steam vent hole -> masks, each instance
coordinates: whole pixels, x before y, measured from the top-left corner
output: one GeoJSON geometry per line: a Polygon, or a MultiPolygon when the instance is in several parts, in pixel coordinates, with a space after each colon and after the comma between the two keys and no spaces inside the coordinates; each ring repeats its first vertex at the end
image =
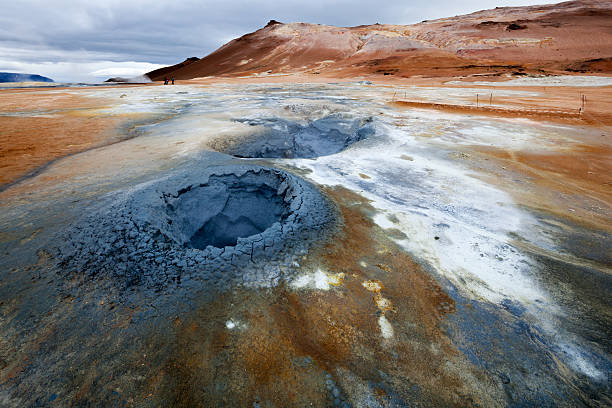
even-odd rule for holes
{"type": "Polygon", "coordinates": [[[180,190],[177,197],[167,197],[167,221],[170,235],[186,248],[204,249],[209,246],[220,248],[237,245],[238,239],[245,238],[261,233],[277,222],[281,223],[289,212],[289,205],[284,196],[283,183],[275,173],[264,171],[258,172],[248,172],[241,176],[231,175],[211,175],[207,184],[191,186],[188,190],[180,190]]]}

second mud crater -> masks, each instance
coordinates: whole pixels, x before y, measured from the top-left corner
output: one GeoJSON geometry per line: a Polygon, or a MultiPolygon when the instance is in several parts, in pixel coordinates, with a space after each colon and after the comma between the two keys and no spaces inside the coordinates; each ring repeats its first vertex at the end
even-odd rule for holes
{"type": "Polygon", "coordinates": [[[362,119],[348,118],[335,114],[318,119],[306,124],[279,118],[260,118],[238,119],[234,121],[246,124],[254,128],[254,133],[250,138],[226,149],[226,153],[243,158],[314,158],[334,154],[344,150],[355,143],[372,136],[375,132],[373,118],[362,119]]]}

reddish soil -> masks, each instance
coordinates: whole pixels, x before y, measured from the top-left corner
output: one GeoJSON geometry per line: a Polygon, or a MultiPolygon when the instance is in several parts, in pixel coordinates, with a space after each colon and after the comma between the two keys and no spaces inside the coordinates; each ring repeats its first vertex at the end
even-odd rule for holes
{"type": "Polygon", "coordinates": [[[512,109],[500,107],[462,105],[444,104],[402,100],[396,100],[394,104],[400,106],[424,109],[433,109],[456,113],[469,114],[476,114],[486,116],[509,117],[521,117],[536,118],[546,120],[575,123],[579,123],[582,119],[581,115],[576,111],[562,110],[530,109],[512,109]]]}
{"type": "MultiPolygon", "coordinates": [[[[488,108],[488,95],[492,92],[494,105],[501,105],[508,111],[524,112],[524,116],[529,117],[531,111],[534,118],[541,114],[541,118],[547,120],[559,120],[563,117],[569,118],[579,111],[581,104],[581,95],[585,95],[586,101],[580,114],[581,123],[599,126],[612,126],[612,87],[569,87],[526,86],[522,87],[514,86],[504,86],[503,81],[499,81],[493,86],[475,86],[466,81],[464,85],[456,87],[477,87],[483,90],[481,102],[481,107],[488,108]],[[524,96],[500,97],[495,95],[496,90],[512,90],[532,92],[538,93],[534,96],[524,96]],[[554,113],[559,113],[558,118],[554,117],[554,113]]],[[[476,100],[466,101],[466,106],[475,106],[476,100]]],[[[504,116],[501,110],[499,116],[504,116]]],[[[486,108],[481,111],[486,112],[486,108]]]]}
{"type": "MultiPolygon", "coordinates": [[[[196,316],[175,322],[178,340],[176,347],[150,389],[150,395],[160,394],[167,405],[178,406],[213,406],[248,406],[256,399],[272,401],[278,406],[328,406],[332,402],[325,400],[320,391],[324,385],[324,372],[337,374],[342,388],[351,389],[351,378],[341,375],[346,369],[358,378],[369,378],[378,374],[368,362],[375,361],[389,373],[396,389],[405,390],[405,384],[419,383],[421,398],[433,406],[449,406],[490,405],[495,399],[496,387],[489,387],[483,397],[469,390],[468,381],[484,374],[469,365],[451,344],[441,324],[445,316],[456,311],[454,301],[412,258],[398,248],[368,216],[372,209],[364,198],[340,187],[327,191],[339,205],[344,222],[336,237],[305,260],[303,264],[324,265],[329,271],[345,273],[344,280],[328,291],[296,292],[281,287],[271,290],[272,299],[253,292],[235,292],[205,307],[196,316]],[[383,339],[380,334],[376,296],[363,286],[363,281],[380,282],[381,290],[375,295],[382,296],[392,304],[384,313],[393,326],[395,335],[394,339],[383,339]],[[235,333],[228,331],[223,323],[228,319],[228,311],[245,325],[235,333]],[[307,355],[320,373],[320,378],[299,366],[307,355]],[[215,392],[222,382],[227,392],[215,392]]],[[[390,396],[380,388],[375,396],[382,404],[390,396]]]]}
{"type": "Polygon", "coordinates": [[[0,116],[0,186],[11,183],[39,168],[52,160],[85,150],[94,146],[104,144],[117,137],[116,129],[120,122],[119,118],[105,116],[95,113],[92,109],[104,108],[105,101],[98,98],[86,98],[67,93],[26,90],[28,91],[6,91],[0,92],[0,111],[8,113],[19,112],[19,116],[0,116]]]}
{"type": "Polygon", "coordinates": [[[612,231],[609,215],[612,210],[612,146],[603,139],[601,144],[579,145],[570,150],[555,152],[540,153],[525,151],[506,150],[493,147],[472,147],[469,154],[475,159],[480,157],[486,160],[492,159],[498,162],[505,169],[519,175],[523,185],[523,189],[515,189],[512,184],[499,183],[499,179],[493,173],[483,177],[505,190],[523,205],[570,220],[574,223],[596,229],[607,231],[612,231]]]}

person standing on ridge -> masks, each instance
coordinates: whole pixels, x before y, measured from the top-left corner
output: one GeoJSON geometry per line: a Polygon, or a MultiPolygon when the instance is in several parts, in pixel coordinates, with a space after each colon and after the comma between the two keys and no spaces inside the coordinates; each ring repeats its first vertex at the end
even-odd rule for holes
{"type": "Polygon", "coordinates": [[[172,85],[176,84],[175,83],[175,79],[173,76],[171,80],[172,81],[172,85]]]}

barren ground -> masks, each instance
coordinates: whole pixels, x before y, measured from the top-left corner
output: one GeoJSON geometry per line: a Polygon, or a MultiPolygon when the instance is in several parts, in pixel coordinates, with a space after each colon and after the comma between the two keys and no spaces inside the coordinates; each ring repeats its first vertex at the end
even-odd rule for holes
{"type": "MultiPolygon", "coordinates": [[[[368,406],[610,406],[611,245],[612,205],[612,88],[607,77],[540,78],[528,84],[500,81],[500,77],[413,79],[365,76],[349,81],[305,74],[261,77],[196,79],[169,86],[145,86],[0,90],[0,184],[0,400],[2,406],[368,406]],[[317,237],[294,244],[287,240],[280,256],[265,253],[276,244],[262,241],[263,251],[223,258],[218,247],[201,254],[148,231],[158,221],[179,232],[192,219],[205,220],[215,202],[174,204],[172,199],[204,187],[226,192],[224,185],[209,186],[206,172],[240,173],[244,165],[279,169],[311,183],[334,208],[334,221],[317,237]],[[326,151],[321,138],[348,141],[340,151],[326,151]],[[169,223],[147,197],[161,196],[169,223]],[[154,287],[142,264],[165,276],[154,287]],[[226,154],[244,148],[262,157],[242,158],[226,154]],[[79,268],[67,254],[76,247],[79,268]],[[132,279],[131,270],[139,270],[147,279],[132,279]],[[142,258],[137,269],[129,260],[142,258]],[[122,225],[126,219],[138,234],[122,225]],[[587,96],[581,113],[581,95],[587,96]]],[[[253,205],[249,219],[230,219],[236,210],[222,212],[201,231],[221,225],[241,237],[241,229],[251,231],[263,206],[253,205]]],[[[276,193],[259,185],[257,200],[276,193]]],[[[292,207],[293,213],[316,220],[316,210],[304,215],[292,207]]],[[[238,194],[254,192],[252,184],[238,194]]]]}

